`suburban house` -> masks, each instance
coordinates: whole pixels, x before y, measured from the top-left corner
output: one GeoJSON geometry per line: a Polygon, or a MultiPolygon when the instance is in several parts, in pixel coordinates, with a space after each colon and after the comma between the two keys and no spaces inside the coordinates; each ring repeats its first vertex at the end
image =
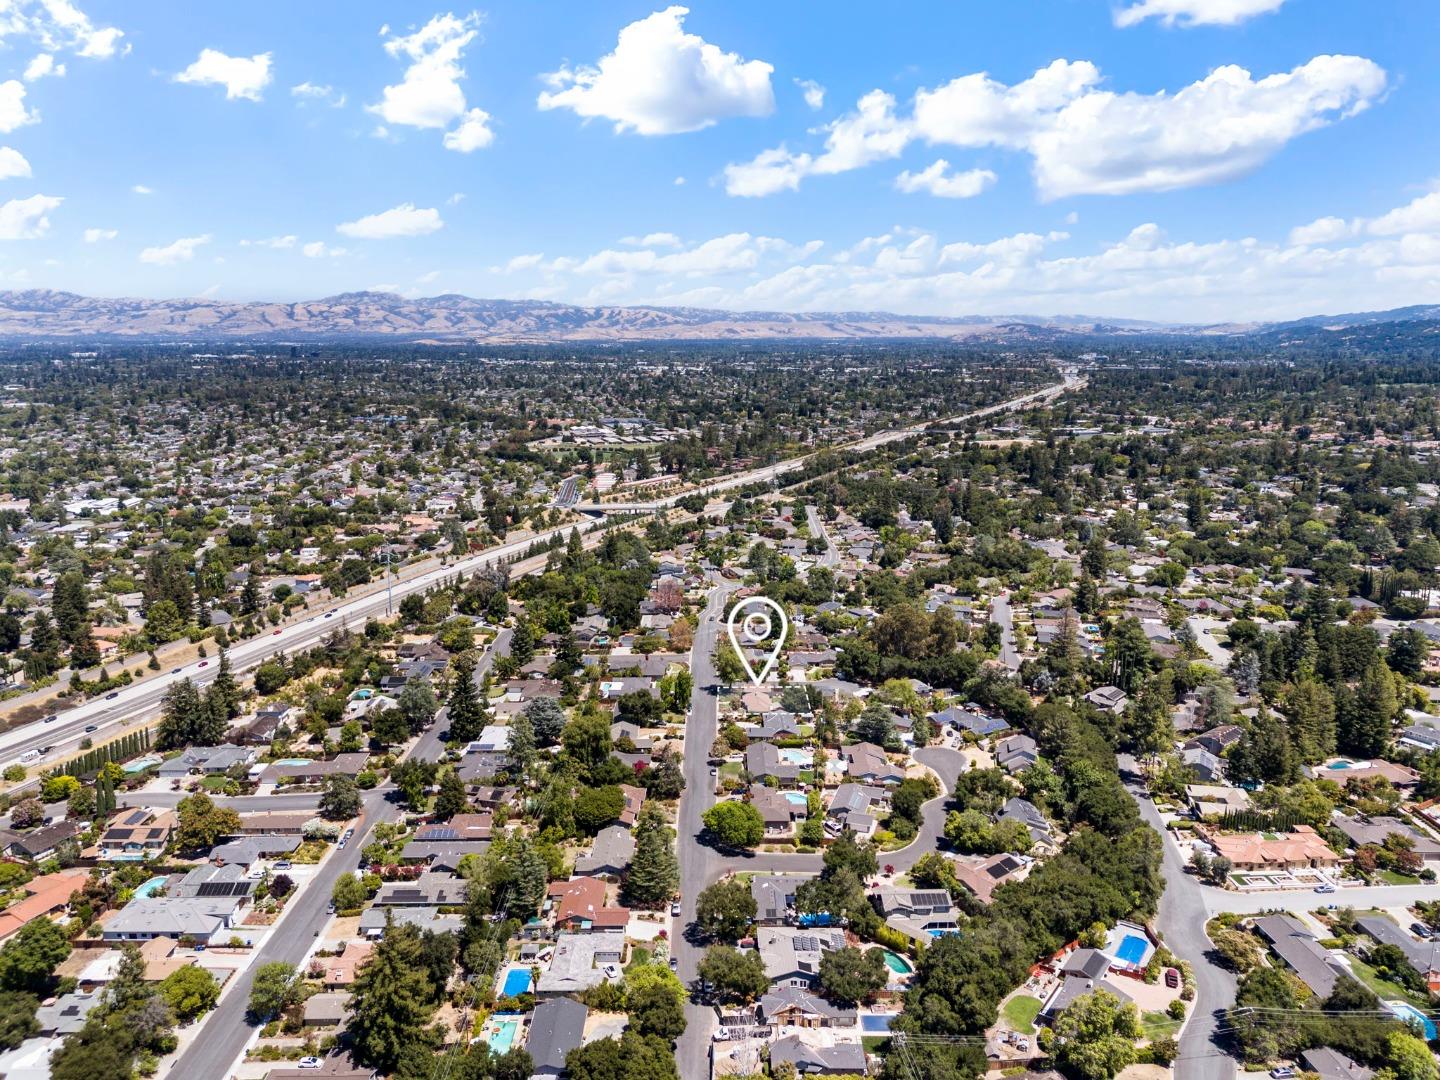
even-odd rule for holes
{"type": "Polygon", "coordinates": [[[852,1006],[839,1006],[803,987],[791,985],[774,987],[760,998],[757,1017],[765,1023],[776,1026],[812,1028],[853,1027],[857,1022],[857,1010],[852,1006]]]}
{"type": "Polygon", "coordinates": [[[954,873],[961,884],[981,901],[988,904],[997,888],[1009,881],[1022,879],[1032,863],[1008,852],[984,857],[976,856],[955,858],[952,862],[954,873]]]}
{"type": "Polygon", "coordinates": [[[818,979],[819,967],[822,952],[845,947],[845,933],[840,929],[814,928],[806,929],[774,926],[759,927],[757,938],[759,951],[772,984],[783,986],[812,987],[818,979]]]}
{"type": "Polygon", "coordinates": [[[563,932],[557,935],[555,948],[549,967],[541,975],[535,992],[546,995],[575,993],[599,985],[602,981],[620,980],[625,950],[625,935],[622,930],[591,933],[577,933],[563,932]]]}
{"type": "Polygon", "coordinates": [[[1378,943],[1395,946],[1403,952],[1409,962],[1427,981],[1432,992],[1440,990],[1440,942],[1417,940],[1389,918],[1379,915],[1361,916],[1356,922],[1359,928],[1378,943]]]}
{"type": "Polygon", "coordinates": [[[1238,834],[1196,829],[1219,856],[1228,859],[1236,870],[1285,870],[1299,868],[1335,868],[1342,860],[1309,825],[1297,825],[1291,832],[1271,839],[1260,833],[1238,834]]]}
{"type": "Polygon", "coordinates": [[[779,750],[770,742],[751,742],[745,750],[745,769],[753,782],[769,783],[777,787],[792,787],[798,782],[801,769],[799,765],[787,763],[781,759],[779,750]]]}
{"type": "Polygon", "coordinates": [[[750,893],[756,904],[757,913],[756,918],[760,924],[778,925],[788,922],[794,913],[796,888],[809,877],[776,875],[755,875],[750,882],[750,893]]]}
{"type": "Polygon", "coordinates": [[[83,889],[88,876],[84,870],[69,870],[46,875],[33,879],[24,886],[25,898],[0,911],[0,942],[4,941],[30,921],[40,918],[51,918],[66,911],[73,897],[83,889]]]}
{"type": "Polygon", "coordinates": [[[620,825],[612,825],[602,830],[595,838],[590,855],[577,856],[573,872],[577,875],[592,875],[618,878],[627,870],[634,855],[636,843],[630,830],[620,825]]]}
{"type": "Polygon", "coordinates": [[[873,744],[862,742],[843,748],[842,755],[847,764],[847,775],[853,779],[867,783],[891,785],[898,785],[904,778],[904,770],[894,765],[881,748],[873,744]]]}
{"type": "Polygon", "coordinates": [[[956,919],[960,913],[946,890],[917,890],[890,888],[883,888],[871,896],[871,901],[885,920],[885,925],[904,934],[912,940],[928,945],[934,937],[959,930],[956,919]]]}
{"type": "Polygon", "coordinates": [[[1255,919],[1254,928],[1270,945],[1274,953],[1320,998],[1328,997],[1340,977],[1348,975],[1347,970],[1321,946],[1318,940],[1300,923],[1290,915],[1272,915],[1255,919]]]}
{"type": "Polygon", "coordinates": [[[805,807],[786,798],[785,794],[775,789],[756,785],[750,789],[750,803],[759,813],[764,823],[766,836],[788,836],[792,831],[795,820],[804,816],[805,807]]]}
{"type": "Polygon", "coordinates": [[[1118,687],[1106,685],[1095,689],[1084,695],[1084,699],[1098,710],[1116,715],[1123,713],[1129,701],[1128,695],[1118,687]]]}
{"type": "Polygon", "coordinates": [[[105,829],[98,840],[99,858],[103,861],[144,861],[159,855],[167,845],[176,821],[174,811],[157,812],[144,808],[122,809],[120,816],[105,829]]]}
{"type": "Polygon", "coordinates": [[[532,1078],[557,1078],[565,1074],[565,1056],[581,1045],[589,1008],[570,997],[558,997],[539,1002],[532,1015],[529,1035],[525,1048],[533,1060],[532,1078]]]}
{"type": "Polygon", "coordinates": [[[1409,824],[1396,817],[1381,816],[1372,818],[1350,817],[1337,817],[1333,823],[1357,849],[1368,844],[1383,845],[1388,837],[1397,836],[1410,843],[1412,851],[1427,865],[1433,867],[1440,866],[1440,842],[1431,836],[1420,832],[1409,824]]]}
{"type": "Polygon", "coordinates": [[[863,1045],[853,1042],[838,1042],[828,1045],[812,1045],[797,1034],[791,1034],[770,1045],[770,1064],[772,1069],[788,1063],[798,1076],[863,1075],[867,1072],[867,1060],[863,1045]]]}
{"type": "Polygon", "coordinates": [[[556,929],[584,933],[624,930],[628,924],[630,912],[628,908],[607,906],[605,902],[607,890],[604,881],[595,877],[577,877],[564,882],[552,882],[547,890],[552,904],[551,916],[556,929]]]}

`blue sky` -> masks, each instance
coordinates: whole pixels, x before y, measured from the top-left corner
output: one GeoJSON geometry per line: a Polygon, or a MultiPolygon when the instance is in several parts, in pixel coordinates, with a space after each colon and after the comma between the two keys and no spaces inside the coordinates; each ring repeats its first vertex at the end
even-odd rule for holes
{"type": "Polygon", "coordinates": [[[508,3],[475,9],[412,3],[120,3],[95,0],[0,0],[0,288],[61,288],[93,295],[301,300],[357,289],[551,299],[591,304],[664,303],[752,309],[877,310],[932,314],[1061,313],[1198,321],[1246,320],[1440,301],[1440,5],[1402,0],[958,0],[878,6],[870,3],[508,3]]]}

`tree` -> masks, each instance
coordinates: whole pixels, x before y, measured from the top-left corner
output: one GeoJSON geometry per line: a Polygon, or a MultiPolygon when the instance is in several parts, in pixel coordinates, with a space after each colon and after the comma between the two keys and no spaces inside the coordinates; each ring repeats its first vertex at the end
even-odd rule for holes
{"type": "Polygon", "coordinates": [[[1366,759],[1381,756],[1390,737],[1391,724],[1398,710],[1398,705],[1393,676],[1385,666],[1377,662],[1366,669],[1355,692],[1350,706],[1340,718],[1339,742],[1342,752],[1366,759]]]}
{"type": "Polygon", "coordinates": [[[1422,1038],[1408,1032],[1391,1032],[1388,1037],[1386,1045],[1386,1059],[1397,1080],[1437,1080],[1438,1071],[1435,1058],[1422,1038]]]}
{"type": "Polygon", "coordinates": [[[854,734],[860,741],[871,743],[886,749],[890,749],[900,744],[895,729],[893,715],[888,707],[878,701],[866,705],[854,727],[854,734]]]}
{"type": "Polygon", "coordinates": [[[601,787],[585,787],[574,800],[574,818],[577,831],[584,836],[594,836],[605,826],[617,820],[624,808],[624,795],[618,786],[609,785],[601,787]]]}
{"type": "Polygon", "coordinates": [[[13,1049],[40,1029],[36,1016],[40,999],[33,994],[15,991],[0,991],[0,1051],[13,1049]]]}
{"type": "Polygon", "coordinates": [[[68,957],[71,951],[69,938],[58,924],[47,918],[37,918],[25,923],[0,949],[0,990],[41,993],[47,990],[50,978],[56,967],[68,957]]]}
{"type": "Polygon", "coordinates": [[[630,1019],[629,1028],[642,1035],[654,1035],[671,1042],[679,1038],[686,1028],[683,992],[664,984],[654,983],[627,994],[627,1009],[630,1019]]]}
{"type": "Polygon", "coordinates": [[[752,804],[726,800],[715,805],[703,813],[702,820],[705,827],[723,848],[747,848],[757,846],[764,838],[764,822],[758,810],[752,804]]]}
{"type": "Polygon", "coordinates": [[[650,798],[667,801],[677,799],[684,789],[684,778],[679,757],[670,747],[666,746],[652,764],[640,774],[640,782],[645,788],[650,798]]]}
{"type": "Polygon", "coordinates": [[[1386,661],[1392,670],[1409,678],[1414,678],[1420,675],[1429,652],[1429,639],[1421,632],[1411,627],[1403,627],[1392,632],[1387,642],[1386,661]]]}
{"type": "Polygon", "coordinates": [[[448,738],[450,742],[467,743],[479,738],[487,719],[485,709],[479,698],[474,680],[475,662],[467,654],[463,654],[453,663],[454,677],[451,692],[447,701],[447,713],[449,725],[448,738]]]}
{"type": "Polygon", "coordinates": [[[747,884],[732,878],[715,883],[703,890],[697,899],[696,924],[702,934],[711,939],[734,943],[747,932],[757,917],[757,905],[747,884]]]}
{"type": "Polygon", "coordinates": [[[438,708],[438,703],[428,677],[422,677],[408,679],[396,699],[396,708],[404,719],[410,734],[415,735],[428,728],[433,721],[438,708]]]}
{"type": "Polygon", "coordinates": [[[530,723],[534,732],[536,742],[539,747],[549,747],[559,742],[566,724],[566,717],[564,709],[557,700],[550,698],[536,698],[527,704],[523,711],[530,723]]]}
{"type": "Polygon", "coordinates": [[[441,777],[435,805],[435,817],[440,821],[446,821],[468,810],[468,802],[466,785],[455,770],[449,770],[441,777]]]}
{"type": "Polygon", "coordinates": [[[347,1008],[351,1015],[346,1029],[352,1040],[356,1059],[387,1073],[393,1072],[406,1046],[428,1043],[426,1028],[438,997],[431,975],[424,961],[420,932],[410,925],[395,926],[387,912],[385,931],[367,963],[359,970],[347,1008]]]}
{"type": "Polygon", "coordinates": [[[664,1038],[627,1030],[617,1039],[600,1039],[572,1050],[566,1056],[566,1072],[571,1080],[679,1080],[678,1066],[672,1046],[664,1038]]]}
{"type": "Polygon", "coordinates": [[[178,1019],[184,1022],[192,1020],[213,1008],[219,998],[220,986],[211,973],[197,965],[186,965],[170,973],[159,985],[159,993],[175,1014],[178,1019]]]}
{"type": "Polygon", "coordinates": [[[730,945],[714,945],[707,949],[698,967],[699,978],[712,985],[716,996],[723,1001],[747,1002],[762,995],[769,987],[770,981],[759,953],[753,950],[740,951],[730,945]]]}
{"type": "Polygon", "coordinates": [[[161,750],[176,749],[197,744],[195,740],[200,733],[204,718],[204,708],[199,692],[187,676],[171,685],[162,699],[161,716],[156,739],[156,747],[161,750]]]}
{"type": "Polygon", "coordinates": [[[196,793],[181,800],[177,805],[177,824],[171,838],[178,850],[184,852],[207,850],[212,847],[224,836],[238,833],[242,824],[239,815],[235,810],[218,806],[205,793],[196,793]]]}
{"type": "Polygon", "coordinates": [[[852,1004],[867,1000],[884,988],[888,980],[888,971],[882,951],[878,949],[861,950],[852,947],[826,951],[822,953],[819,971],[820,984],[828,997],[839,1003],[852,1004]]]}
{"type": "Polygon", "coordinates": [[[635,827],[636,849],[625,879],[624,892],[628,903],[641,908],[656,908],[675,894],[679,884],[679,863],[673,846],[674,832],[667,824],[663,812],[655,802],[647,801],[643,805],[635,827]]]}
{"type": "Polygon", "coordinates": [[[295,966],[282,961],[274,961],[262,965],[257,969],[248,1000],[248,1012],[253,1022],[265,1022],[277,1017],[298,1000],[299,982],[295,966]]]}
{"type": "Polygon", "coordinates": [[[612,747],[609,724],[604,716],[598,713],[581,712],[566,725],[561,735],[561,741],[566,754],[581,765],[587,774],[601,765],[609,757],[612,747]]]}
{"type": "Polygon", "coordinates": [[[1102,991],[1093,991],[1077,998],[1062,1012],[1053,1025],[1055,1063],[1065,1072],[1082,1080],[1108,1080],[1137,1059],[1134,1043],[1140,1032],[1135,1006],[1102,991]]]}
{"type": "Polygon", "coordinates": [[[362,881],[353,874],[345,874],[336,879],[332,892],[332,902],[338,912],[356,911],[361,908],[369,898],[369,892],[362,881]]]}
{"type": "Polygon", "coordinates": [[[537,753],[537,741],[533,726],[527,714],[522,712],[512,718],[507,749],[509,770],[514,778],[525,780],[537,753]]]}
{"type": "Polygon", "coordinates": [[[847,827],[826,850],[823,857],[825,877],[832,876],[841,869],[848,869],[862,882],[878,873],[878,860],[873,844],[859,841],[853,830],[847,827]]]}
{"type": "Polygon", "coordinates": [[[352,777],[342,774],[334,774],[326,778],[325,788],[318,803],[318,810],[321,817],[331,821],[344,821],[355,817],[361,810],[361,798],[358,786],[352,777]]]}

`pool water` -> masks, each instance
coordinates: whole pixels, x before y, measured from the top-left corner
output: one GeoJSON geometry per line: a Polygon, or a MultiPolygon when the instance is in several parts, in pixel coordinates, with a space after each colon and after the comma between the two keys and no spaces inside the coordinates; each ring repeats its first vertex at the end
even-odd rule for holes
{"type": "Polygon", "coordinates": [[[791,804],[803,807],[808,805],[807,797],[804,793],[798,792],[785,792],[785,799],[791,804]]]}
{"type": "Polygon", "coordinates": [[[903,957],[886,949],[883,953],[884,963],[893,973],[904,975],[912,974],[914,969],[912,965],[903,957]]]}
{"type": "Polygon", "coordinates": [[[1126,935],[1122,940],[1115,953],[1116,959],[1124,963],[1137,967],[1143,959],[1148,949],[1148,943],[1144,938],[1133,935],[1126,935]]]}
{"type": "Polygon", "coordinates": [[[868,1032],[886,1032],[890,1030],[892,1018],[889,1014],[875,1014],[862,1016],[861,1021],[862,1030],[868,1032]]]}
{"type": "Polygon", "coordinates": [[[127,774],[133,774],[141,772],[160,763],[161,758],[153,756],[147,756],[122,765],[122,771],[127,774]]]}
{"type": "Polygon", "coordinates": [[[779,750],[779,758],[788,764],[808,766],[812,763],[812,756],[810,751],[797,748],[788,748],[779,750]]]}
{"type": "Polygon", "coordinates": [[[312,760],[301,758],[287,758],[278,760],[273,764],[287,766],[301,766],[310,764],[312,760]]]}
{"type": "Polygon", "coordinates": [[[1437,1026],[1435,1022],[1415,1007],[1405,1002],[1392,1000],[1383,1002],[1389,1010],[1398,1017],[1406,1022],[1419,1025],[1422,1029],[1426,1040],[1432,1042],[1437,1039],[1437,1026]]]}
{"type": "Polygon", "coordinates": [[[530,988],[531,982],[531,971],[521,968],[513,968],[506,975],[502,987],[503,996],[514,997],[527,992],[530,988]]]}
{"type": "Polygon", "coordinates": [[[520,1018],[508,1016],[493,1017],[486,1026],[487,1036],[487,1044],[493,1053],[503,1054],[509,1051],[515,1043],[521,1023],[520,1018]]]}
{"type": "Polygon", "coordinates": [[[1329,770],[1347,770],[1353,767],[1351,763],[1347,761],[1336,761],[1325,767],[1329,770]]]}
{"type": "Polygon", "coordinates": [[[168,880],[166,876],[162,875],[151,878],[135,889],[133,896],[137,898],[149,898],[154,896],[165,883],[168,880]]]}

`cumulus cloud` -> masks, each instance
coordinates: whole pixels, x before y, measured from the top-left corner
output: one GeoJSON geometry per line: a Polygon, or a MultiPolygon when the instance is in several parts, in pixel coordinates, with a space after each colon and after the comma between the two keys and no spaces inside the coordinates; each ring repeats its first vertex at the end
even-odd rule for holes
{"type": "Polygon", "coordinates": [[[298,103],[303,104],[310,102],[323,103],[335,108],[343,107],[347,101],[347,96],[328,84],[314,84],[307,81],[291,87],[290,94],[298,103]]]}
{"type": "Polygon", "coordinates": [[[386,124],[438,130],[459,122],[444,138],[446,148],[466,153],[489,145],[494,135],[488,126],[489,116],[483,109],[470,108],[460,82],[466,75],[460,63],[466,48],[477,38],[480,16],[473,12],[461,18],[451,13],[435,16],[421,28],[408,35],[391,35],[388,26],[381,28],[385,51],[393,57],[409,61],[400,83],[384,87],[380,102],[366,107],[386,124]]]}
{"type": "Polygon", "coordinates": [[[1277,11],[1286,0],[1139,0],[1129,6],[1115,9],[1114,22],[1117,27],[1130,27],[1154,17],[1165,25],[1190,27],[1201,25],[1232,26],[1257,16],[1277,11]]]}
{"type": "Polygon", "coordinates": [[[0,180],[29,177],[32,175],[30,163],[18,150],[8,147],[0,147],[0,180]]]}
{"type": "Polygon", "coordinates": [[[1119,194],[1160,191],[1224,181],[1253,170],[1298,136],[1356,114],[1378,100],[1386,89],[1386,71],[1368,59],[1352,56],[1320,56],[1291,70],[1256,79],[1245,69],[1229,64],[1176,92],[1120,93],[1100,88],[1101,72],[1088,61],[1057,60],[1020,83],[1008,86],[983,73],[962,76],[936,88],[917,90],[909,115],[901,115],[891,94],[876,90],[862,97],[853,111],[826,125],[826,151],[817,155],[779,147],[725,168],[726,192],[736,196],[760,196],[797,188],[806,176],[845,171],[899,155],[913,141],[971,149],[996,147],[1029,153],[1039,194],[1046,200],[1080,194],[1119,194]]]}
{"type": "Polygon", "coordinates": [[[813,80],[796,78],[794,82],[801,90],[806,105],[813,110],[823,109],[826,87],[813,80]]]}
{"type": "Polygon", "coordinates": [[[0,5],[0,40],[13,36],[33,38],[46,52],[68,51],[87,58],[104,59],[116,55],[123,32],[117,28],[98,27],[70,0],[5,0],[0,5]]]}
{"type": "Polygon", "coordinates": [[[637,247],[661,247],[676,248],[682,246],[682,242],[679,236],[671,232],[654,232],[639,236],[631,236],[623,237],[620,242],[627,245],[637,247]]]}
{"type": "Polygon", "coordinates": [[[494,141],[494,132],[489,126],[490,115],[478,107],[467,111],[455,129],[445,134],[442,141],[445,148],[459,152],[466,153],[489,146],[494,141]]]}
{"type": "Polygon", "coordinates": [[[146,185],[142,184],[134,184],[131,189],[132,193],[139,195],[146,196],[150,195],[154,193],[153,189],[146,185]]]}
{"type": "Polygon", "coordinates": [[[263,90],[272,82],[271,64],[272,54],[267,52],[249,57],[232,57],[212,48],[204,48],[194,62],[173,77],[175,82],[196,85],[224,86],[227,100],[241,99],[259,103],[262,99],[263,90]]]}
{"type": "Polygon", "coordinates": [[[66,66],[61,63],[57,63],[53,54],[47,53],[40,53],[31,60],[24,71],[23,77],[26,82],[33,82],[48,76],[63,77],[66,73],[66,66]]]}
{"type": "Polygon", "coordinates": [[[616,48],[592,66],[563,67],[546,76],[550,89],[539,94],[538,105],[543,110],[567,108],[584,118],[603,118],[613,121],[617,133],[631,131],[643,135],[666,135],[701,130],[729,117],[769,115],[775,107],[770,77],[774,67],[765,61],[746,60],[684,30],[686,7],[672,6],[625,26],[619,33],[616,48]]]}
{"type": "Polygon", "coordinates": [[[257,240],[240,240],[240,246],[245,247],[254,246],[280,250],[291,249],[296,245],[298,238],[294,235],[283,235],[257,240]]]}
{"type": "Polygon", "coordinates": [[[909,194],[924,192],[938,197],[963,199],[977,196],[994,184],[998,178],[995,173],[986,169],[976,169],[955,173],[951,172],[949,162],[942,157],[920,172],[904,171],[896,177],[895,186],[899,191],[909,194]]]}
{"type": "Polygon", "coordinates": [[[114,229],[96,228],[86,228],[83,234],[84,242],[88,244],[94,244],[115,239],[118,235],[118,230],[114,229]]]}
{"type": "Polygon", "coordinates": [[[18,80],[11,79],[0,83],[0,133],[7,133],[38,120],[38,116],[25,107],[26,87],[18,80]]]}
{"type": "Polygon", "coordinates": [[[349,237],[360,239],[386,239],[421,236],[432,233],[443,227],[443,220],[436,208],[418,208],[412,203],[405,203],[391,209],[337,225],[337,232],[349,237]]]}
{"type": "Polygon", "coordinates": [[[44,235],[49,229],[49,213],[61,205],[63,198],[36,194],[28,198],[9,200],[0,206],[0,240],[13,240],[34,239],[44,235]]]}
{"type": "Polygon", "coordinates": [[[348,254],[348,250],[343,247],[326,245],[323,241],[315,241],[304,244],[302,248],[303,255],[308,258],[338,258],[348,254]]]}
{"type": "Polygon", "coordinates": [[[147,247],[140,252],[139,259],[143,263],[165,266],[191,261],[197,249],[210,243],[212,238],[208,233],[197,237],[180,238],[167,245],[147,247]]]}
{"type": "Polygon", "coordinates": [[[505,268],[517,278],[514,294],[596,303],[699,305],[738,310],[887,311],[918,315],[1083,313],[1099,317],[1131,317],[1200,323],[1246,319],[1286,319],[1319,311],[1367,310],[1430,302],[1440,293],[1440,190],[1371,216],[1326,218],[1267,239],[1250,236],[1170,236],[1158,221],[1141,221],[1101,243],[1077,240],[1064,231],[1022,232],[995,237],[951,236],[898,226],[881,235],[829,246],[733,233],[675,250],[628,247],[556,257],[522,256],[505,268]]]}

